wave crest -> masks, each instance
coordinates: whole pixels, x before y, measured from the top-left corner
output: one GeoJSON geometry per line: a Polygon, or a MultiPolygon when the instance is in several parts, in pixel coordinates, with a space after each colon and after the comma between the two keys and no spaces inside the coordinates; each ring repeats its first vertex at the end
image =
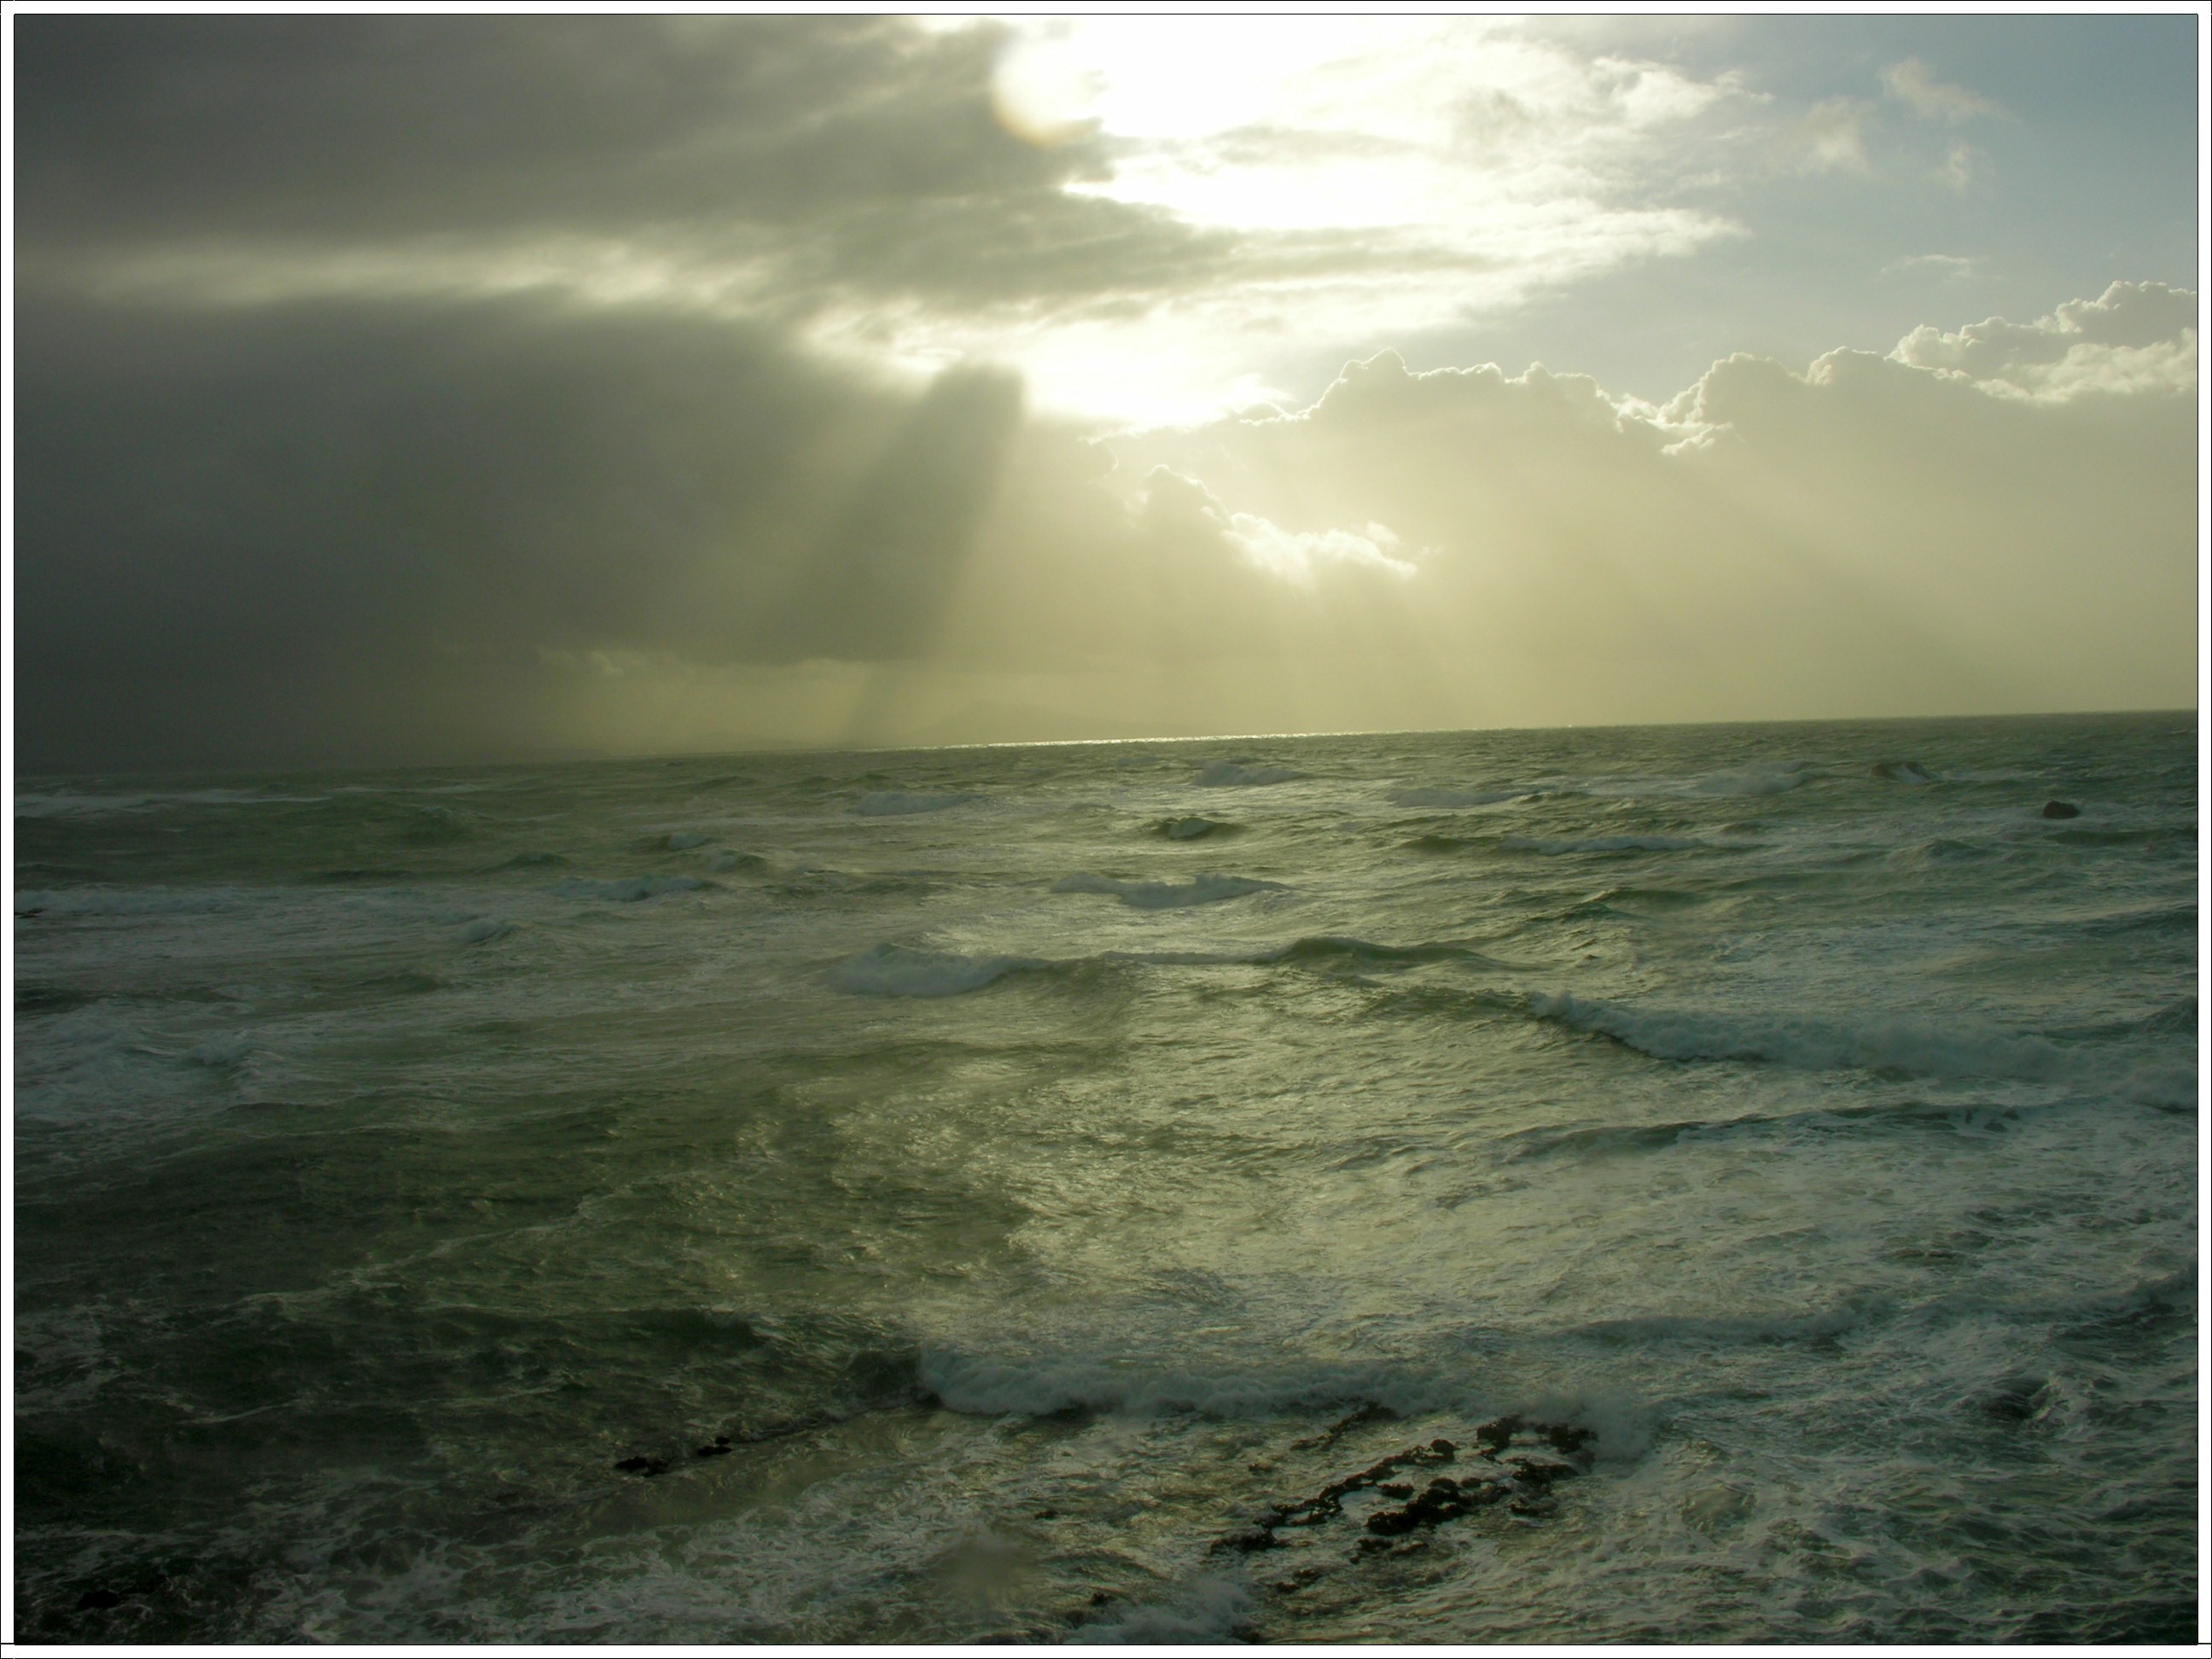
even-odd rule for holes
{"type": "Polygon", "coordinates": [[[1295,769],[1276,765],[1264,765],[1247,760],[1217,759],[1202,765],[1194,781],[1201,787],[1249,787],[1271,785],[1304,778],[1310,775],[1295,769]]]}
{"type": "Polygon", "coordinates": [[[1184,884],[1129,882],[1085,873],[1068,876],[1053,883],[1052,891],[1064,893],[1093,893],[1115,897],[1134,908],[1151,909],[1180,908],[1231,900],[1260,892],[1288,890],[1282,884],[1254,878],[1202,874],[1184,884]]]}
{"type": "Polygon", "coordinates": [[[975,792],[908,792],[883,790],[866,792],[852,809],[856,815],[870,817],[907,816],[945,811],[981,799],[975,792]]]}
{"type": "Polygon", "coordinates": [[[1694,838],[1652,835],[1614,835],[1575,839],[1543,839],[1514,836],[1504,837],[1500,844],[1510,850],[1534,852],[1547,855],[1695,850],[1711,844],[1694,838]]]}
{"type": "Polygon", "coordinates": [[[1651,1057],[1671,1060],[1747,1060],[1807,1070],[1858,1069],[1911,1073],[1949,1079],[1998,1079],[2102,1089],[2154,1106],[2193,1098],[2197,1078],[2193,1063],[2167,1062],[2124,1067],[2112,1056],[2062,1046],[2045,1037],[1991,1030],[1944,1030],[1899,1018],[1854,1027],[1800,1018],[1744,1018],[1677,1010],[1638,1008],[1564,994],[1534,993],[1527,1000],[1534,1018],[1611,1039],[1651,1057]]]}
{"type": "Polygon", "coordinates": [[[957,995],[982,988],[1011,973],[1050,966],[1041,959],[1003,955],[969,956],[947,952],[933,952],[886,943],[840,963],[830,972],[830,983],[854,994],[883,997],[933,998],[957,995]]]}

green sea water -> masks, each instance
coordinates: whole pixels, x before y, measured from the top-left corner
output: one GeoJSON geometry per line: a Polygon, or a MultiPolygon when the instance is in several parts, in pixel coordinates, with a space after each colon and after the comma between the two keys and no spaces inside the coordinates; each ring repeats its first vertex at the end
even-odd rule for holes
{"type": "Polygon", "coordinates": [[[2191,1641],[2197,1632],[2197,725],[2191,715],[1442,734],[737,757],[422,771],[14,781],[15,1592],[18,1636],[48,1642],[2191,1641]],[[1503,1501],[1392,1534],[1379,1476],[1306,1525],[1269,1519],[1389,1456],[1447,1438],[1462,1475],[1483,1467],[1481,1425],[1511,1414],[1560,1429],[1571,1466],[1503,1501]]]}

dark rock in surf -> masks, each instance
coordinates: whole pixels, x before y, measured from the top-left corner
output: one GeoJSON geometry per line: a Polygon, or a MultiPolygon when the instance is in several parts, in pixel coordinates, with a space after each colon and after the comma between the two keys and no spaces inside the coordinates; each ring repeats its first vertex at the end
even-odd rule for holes
{"type": "Polygon", "coordinates": [[[2078,817],[2081,814],[2081,810],[2077,805],[2057,799],[2052,799],[2046,802],[2041,810],[2041,817],[2046,819],[2069,819],[2078,817]]]}
{"type": "Polygon", "coordinates": [[[1377,1421],[1395,1420],[1397,1413],[1387,1407],[1372,1402],[1361,1406],[1318,1435],[1305,1437],[1291,1443],[1294,1450],[1328,1447],[1352,1429],[1377,1421]]]}
{"type": "Polygon", "coordinates": [[[1225,1535],[1217,1540],[1212,1547],[1213,1552],[1228,1551],[1242,1553],[1249,1553],[1279,1547],[1281,1540],[1276,1538],[1270,1525],[1255,1525],[1225,1535]]]}
{"type": "Polygon", "coordinates": [[[617,1471],[649,1478],[666,1472],[670,1466],[666,1459],[641,1455],[635,1455],[617,1462],[613,1466],[617,1471]]]}
{"type": "Polygon", "coordinates": [[[76,1606],[78,1611],[106,1610],[120,1605],[124,1598],[118,1592],[103,1588],[86,1591],[79,1597],[76,1606]]]}
{"type": "MultiPolygon", "coordinates": [[[[1255,1523],[1217,1539],[1212,1549],[1249,1554],[1280,1547],[1278,1528],[1319,1527],[1343,1514],[1343,1498],[1364,1488],[1399,1502],[1400,1507],[1376,1510],[1367,1515],[1355,1556],[1421,1547],[1420,1540],[1406,1536],[1455,1518],[1505,1502],[1514,1514],[1530,1517],[1549,1510],[1552,1485],[1584,1472],[1581,1456],[1596,1438],[1592,1431],[1568,1424],[1540,1422],[1509,1415],[1484,1424],[1476,1430],[1473,1466],[1457,1477],[1438,1474],[1417,1492],[1413,1483],[1391,1478],[1404,1470],[1458,1461],[1460,1448],[1442,1437],[1386,1457],[1365,1468],[1328,1484],[1310,1497],[1264,1510],[1255,1523]]],[[[1326,1447],[1353,1424],[1390,1413],[1368,1407],[1323,1433],[1294,1443],[1300,1448],[1326,1447]]]]}

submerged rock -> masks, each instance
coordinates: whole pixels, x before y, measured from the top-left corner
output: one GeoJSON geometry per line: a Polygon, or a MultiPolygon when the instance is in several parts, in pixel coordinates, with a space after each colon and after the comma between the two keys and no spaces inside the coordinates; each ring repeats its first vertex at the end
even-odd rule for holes
{"type": "Polygon", "coordinates": [[[2041,816],[2046,819],[2069,819],[2081,816],[2081,810],[2076,805],[2057,799],[2047,800],[2041,810],[2041,816]]]}
{"type": "Polygon", "coordinates": [[[640,1455],[617,1461],[613,1466],[616,1470],[647,1478],[665,1473],[671,1465],[665,1459],[640,1455]]]}

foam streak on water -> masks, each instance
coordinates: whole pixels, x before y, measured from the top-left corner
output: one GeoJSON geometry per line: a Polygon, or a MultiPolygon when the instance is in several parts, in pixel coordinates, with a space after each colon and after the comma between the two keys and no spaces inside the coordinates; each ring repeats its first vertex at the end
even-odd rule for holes
{"type": "Polygon", "coordinates": [[[92,1642],[812,1641],[2186,1641],[2195,1635],[2197,1025],[2194,722],[2188,715],[1127,744],[314,775],[18,780],[15,827],[16,1607],[26,1640],[92,1642]],[[1485,1499],[1401,1536],[1376,1462],[1443,1437],[1485,1499]],[[1574,1452],[1500,1502],[1482,1425],[1519,1417],[1574,1452]]]}

